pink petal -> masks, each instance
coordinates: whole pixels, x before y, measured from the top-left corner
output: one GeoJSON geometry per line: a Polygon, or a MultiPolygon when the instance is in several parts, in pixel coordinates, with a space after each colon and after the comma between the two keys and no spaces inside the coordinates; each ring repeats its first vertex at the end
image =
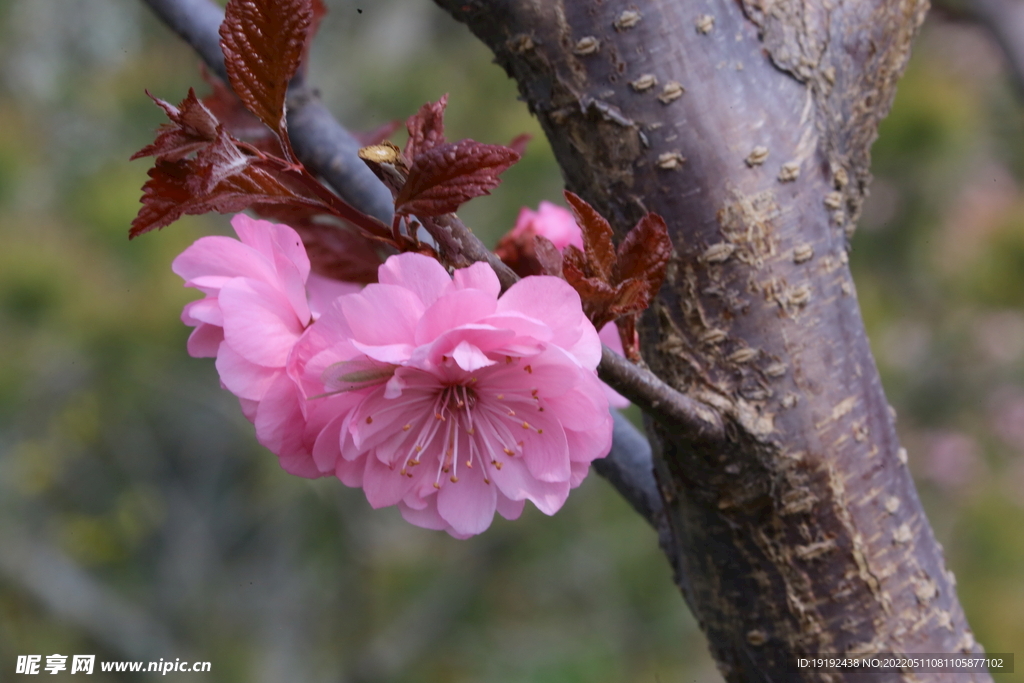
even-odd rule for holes
{"type": "Polygon", "coordinates": [[[502,330],[480,325],[466,325],[460,328],[443,333],[431,343],[418,347],[408,359],[408,365],[426,370],[431,370],[440,365],[444,356],[453,356],[456,348],[463,343],[470,345],[482,353],[498,351],[504,356],[515,335],[511,330],[502,330]]]}
{"type": "Polygon", "coordinates": [[[487,357],[479,348],[463,340],[452,351],[452,357],[459,367],[468,372],[472,372],[478,369],[494,364],[495,362],[487,357]]]}
{"type": "Polygon", "coordinates": [[[453,275],[451,291],[463,289],[475,289],[485,291],[492,299],[497,299],[500,293],[500,283],[492,268],[486,262],[477,262],[466,268],[456,270],[453,275]]]}
{"type": "Polygon", "coordinates": [[[381,284],[398,285],[414,293],[426,309],[448,288],[452,281],[446,270],[434,259],[424,255],[412,253],[405,253],[389,257],[383,265],[378,268],[378,280],[381,284]]]}
{"type": "Polygon", "coordinates": [[[312,457],[320,472],[330,472],[337,467],[340,457],[341,428],[344,422],[345,414],[341,414],[332,420],[319,432],[312,450],[312,457]]]}
{"type": "MultiPolygon", "coordinates": [[[[303,441],[305,421],[299,407],[297,387],[284,371],[278,371],[273,381],[260,402],[256,415],[255,425],[257,438],[262,444],[281,458],[304,459],[313,464],[311,454],[304,448],[303,441]]],[[[320,470],[312,466],[315,476],[320,476],[320,470]]],[[[301,465],[304,471],[310,470],[306,465],[301,465]]]]}
{"type": "Polygon", "coordinates": [[[344,485],[354,488],[361,488],[364,482],[365,462],[366,457],[365,454],[363,456],[354,460],[348,460],[344,458],[339,458],[335,471],[335,475],[344,485]]]}
{"type": "Polygon", "coordinates": [[[309,307],[314,318],[318,318],[330,307],[334,300],[343,295],[357,293],[361,290],[361,286],[355,283],[345,282],[324,277],[311,272],[306,283],[306,289],[308,293],[309,307]]]}
{"type": "Polygon", "coordinates": [[[254,364],[239,354],[227,343],[222,343],[217,354],[215,365],[222,382],[227,389],[240,398],[257,401],[262,400],[266,392],[275,380],[279,370],[260,365],[254,364]]]}
{"type": "Polygon", "coordinates": [[[588,462],[571,462],[571,468],[570,487],[574,489],[579,486],[589,473],[590,463],[588,462]]]}
{"type": "Polygon", "coordinates": [[[338,303],[350,328],[354,341],[373,346],[382,346],[411,343],[414,339],[414,333],[418,321],[423,314],[424,307],[414,292],[395,285],[379,284],[369,284],[360,293],[340,297],[338,303]]]}
{"type": "Polygon", "coordinates": [[[502,469],[491,468],[489,475],[493,482],[497,484],[501,493],[513,501],[530,500],[544,514],[551,515],[558,511],[564,503],[570,491],[569,482],[540,482],[531,476],[521,458],[517,457],[504,459],[502,469]]]}
{"type": "Polygon", "coordinates": [[[510,499],[499,491],[497,498],[496,509],[499,514],[504,518],[511,521],[519,518],[523,511],[525,504],[525,500],[521,500],[515,501],[510,499]]]}
{"type": "Polygon", "coordinates": [[[172,271],[188,282],[198,278],[211,276],[236,277],[247,277],[267,282],[277,280],[272,260],[266,256],[232,238],[223,236],[208,236],[200,238],[172,261],[172,271]]]}
{"type": "MultiPolygon", "coordinates": [[[[540,481],[549,482],[559,482],[568,481],[570,474],[570,462],[568,445],[564,431],[558,421],[551,418],[547,412],[536,411],[531,413],[517,413],[517,419],[521,418],[530,424],[530,428],[523,428],[520,435],[523,442],[522,457],[526,463],[531,475],[540,481]],[[543,433],[537,433],[538,428],[543,433]]],[[[520,433],[517,428],[513,433],[520,433]]]]}
{"type": "Polygon", "coordinates": [[[541,321],[548,325],[553,331],[552,343],[572,353],[585,368],[594,369],[600,360],[601,351],[599,338],[592,325],[583,314],[579,296],[569,284],[559,278],[548,276],[531,276],[521,280],[508,289],[498,301],[497,311],[501,313],[508,312],[519,312],[541,321]]]}
{"type": "Polygon", "coordinates": [[[307,254],[297,233],[289,226],[251,218],[243,214],[236,214],[230,223],[242,242],[267,258],[269,262],[275,263],[275,255],[279,254],[297,266],[303,282],[308,275],[310,268],[307,254]]]}
{"type": "Polygon", "coordinates": [[[377,457],[367,456],[363,482],[364,492],[371,507],[377,509],[393,505],[399,502],[416,483],[416,479],[401,475],[398,467],[392,468],[381,463],[377,457]]]}
{"type": "Polygon", "coordinates": [[[304,328],[291,306],[281,293],[268,284],[252,280],[235,279],[222,289],[219,300],[225,319],[225,341],[249,361],[270,367],[283,367],[293,347],[298,340],[304,328]]]}
{"type": "Polygon", "coordinates": [[[496,299],[487,293],[473,288],[451,292],[437,299],[421,316],[415,328],[415,344],[427,344],[441,335],[459,327],[475,323],[481,318],[495,313],[496,299]]]}
{"type": "Polygon", "coordinates": [[[478,534],[487,529],[492,522],[496,506],[497,488],[493,483],[489,484],[484,483],[482,474],[479,469],[459,468],[458,483],[444,481],[437,495],[437,510],[441,517],[449,524],[456,533],[470,535],[478,534]]]}
{"type": "Polygon", "coordinates": [[[432,530],[444,530],[449,526],[440,515],[437,510],[436,501],[420,509],[414,508],[402,500],[398,505],[403,518],[408,522],[416,526],[432,530]]]}
{"type": "Polygon", "coordinates": [[[223,317],[218,298],[205,298],[188,303],[183,309],[181,319],[187,325],[194,325],[202,323],[223,327],[223,317]]]}
{"type": "Polygon", "coordinates": [[[216,357],[220,345],[223,340],[223,328],[219,326],[201,323],[192,331],[187,343],[187,348],[189,355],[195,358],[216,357]]]}
{"type": "Polygon", "coordinates": [[[564,208],[547,201],[540,201],[539,210],[533,224],[534,229],[537,233],[546,237],[561,251],[567,246],[571,244],[582,250],[584,248],[581,231],[572,213],[564,208]]]}
{"type": "Polygon", "coordinates": [[[588,463],[595,459],[604,457],[609,453],[612,443],[612,423],[597,423],[592,430],[565,430],[565,434],[569,451],[571,463],[588,463]]]}

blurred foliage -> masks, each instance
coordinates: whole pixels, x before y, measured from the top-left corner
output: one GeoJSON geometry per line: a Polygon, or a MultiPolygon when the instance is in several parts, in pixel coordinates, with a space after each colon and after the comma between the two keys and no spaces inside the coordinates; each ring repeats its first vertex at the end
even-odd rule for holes
{"type": "MultiPolygon", "coordinates": [[[[199,82],[194,55],[133,0],[0,0],[0,514],[0,672],[11,673],[17,654],[96,654],[100,660],[209,659],[216,681],[477,681],[585,682],[718,681],[701,635],[674,588],[654,535],[604,481],[591,476],[553,519],[529,509],[518,523],[499,521],[483,536],[466,542],[411,527],[393,510],[371,512],[362,495],[333,480],[308,481],[287,476],[258,444],[231,396],[219,390],[213,362],[187,357],[180,307],[194,297],[169,270],[170,260],[199,235],[227,231],[226,217],[191,218],[129,243],[126,235],[145,177],[145,162],[127,163],[163,118],[142,90],[175,102],[199,82]]],[[[1024,635],[1024,397],[1024,108],[1007,81],[996,47],[975,26],[928,22],[875,149],[876,182],[854,243],[852,263],[867,325],[919,486],[979,640],[991,651],[1012,651],[1024,635]]],[[[559,198],[560,177],[542,133],[487,50],[426,0],[327,0],[331,10],[314,51],[311,77],[346,126],[369,130],[449,91],[448,137],[504,143],[523,131],[535,135],[525,157],[493,195],[467,205],[462,217],[492,243],[512,225],[520,206],[559,198]]]]}

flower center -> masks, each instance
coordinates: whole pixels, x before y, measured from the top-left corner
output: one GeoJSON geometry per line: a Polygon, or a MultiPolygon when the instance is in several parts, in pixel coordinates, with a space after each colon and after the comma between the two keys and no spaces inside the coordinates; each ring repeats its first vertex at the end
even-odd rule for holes
{"type": "MultiPolygon", "coordinates": [[[[544,431],[532,425],[513,409],[514,404],[522,413],[525,409],[544,410],[535,389],[528,397],[515,394],[492,393],[477,386],[477,378],[473,377],[464,383],[442,386],[434,399],[429,416],[422,420],[419,430],[402,463],[400,474],[412,478],[414,473],[410,470],[422,462],[422,455],[426,450],[428,458],[437,456],[437,469],[433,485],[437,489],[441,488],[443,476],[452,484],[459,483],[459,467],[471,469],[479,467],[485,484],[491,484],[490,473],[503,467],[503,460],[522,453],[524,442],[513,435],[519,429],[530,430],[540,435],[544,431]]],[[[403,430],[410,431],[413,427],[412,422],[403,426],[403,430]]]]}

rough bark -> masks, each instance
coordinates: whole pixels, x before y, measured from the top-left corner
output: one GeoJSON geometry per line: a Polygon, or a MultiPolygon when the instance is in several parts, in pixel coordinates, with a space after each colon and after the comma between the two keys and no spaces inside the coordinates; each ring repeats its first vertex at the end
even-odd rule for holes
{"type": "MultiPolygon", "coordinates": [[[[848,239],[870,179],[869,151],[926,8],[925,0],[702,0],[435,0],[490,46],[545,129],[569,186],[610,218],[620,237],[645,211],[659,212],[669,225],[676,251],[665,286],[640,325],[644,360],[669,384],[719,411],[726,423],[727,444],[710,447],[683,430],[650,423],[655,465],[669,527],[662,541],[683,593],[705,632],[721,671],[728,681],[902,681],[903,674],[842,674],[794,668],[799,654],[854,652],[980,653],[958,603],[953,579],[918,500],[865,334],[847,259],[848,239]]],[[[913,680],[990,681],[982,674],[922,674],[913,680]]]]}

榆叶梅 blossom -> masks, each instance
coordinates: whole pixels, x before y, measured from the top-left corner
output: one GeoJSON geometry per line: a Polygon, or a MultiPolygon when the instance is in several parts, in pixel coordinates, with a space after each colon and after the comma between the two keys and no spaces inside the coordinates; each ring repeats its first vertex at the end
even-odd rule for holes
{"type": "Polygon", "coordinates": [[[185,306],[182,321],[195,327],[187,348],[195,357],[215,357],[222,384],[239,398],[244,413],[254,423],[258,440],[277,455],[286,471],[310,478],[332,473],[347,485],[362,487],[372,507],[397,505],[408,522],[463,538],[486,530],[496,512],[511,520],[519,516],[527,499],[548,515],[557,511],[586,474],[592,461],[607,454],[611,444],[612,420],[595,369],[600,358],[600,341],[574,290],[559,277],[526,277],[501,295],[498,280],[487,264],[477,264],[450,274],[436,260],[416,253],[393,256],[379,268],[379,282],[363,288],[314,276],[300,238],[291,228],[239,215],[231,221],[239,238],[203,237],[174,260],[173,270],[206,296],[185,306]]]}
{"type": "Polygon", "coordinates": [[[186,286],[200,289],[206,296],[185,306],[181,320],[194,328],[187,345],[192,357],[214,357],[222,385],[236,395],[247,418],[254,423],[259,441],[279,456],[282,466],[291,473],[309,477],[321,476],[312,461],[310,448],[302,443],[302,415],[297,387],[285,372],[286,361],[298,339],[322,307],[339,294],[358,290],[360,286],[333,281],[310,274],[310,263],[299,235],[290,227],[238,215],[231,220],[239,240],[223,236],[201,237],[173,261],[172,270],[184,279],[186,286]]]}
{"type": "Polygon", "coordinates": [[[306,426],[305,442],[312,440],[315,465],[350,486],[361,486],[373,508],[396,505],[409,522],[464,538],[487,529],[496,511],[510,520],[519,516],[527,499],[548,515],[556,512],[585,476],[592,460],[608,454],[613,424],[595,369],[601,354],[599,336],[583,313],[577,293],[560,278],[541,276],[524,278],[499,297],[500,285],[489,265],[479,263],[450,275],[436,260],[419,254],[392,255],[379,269],[379,283],[340,297],[304,333],[291,354],[287,370],[301,388],[306,426]]]}

